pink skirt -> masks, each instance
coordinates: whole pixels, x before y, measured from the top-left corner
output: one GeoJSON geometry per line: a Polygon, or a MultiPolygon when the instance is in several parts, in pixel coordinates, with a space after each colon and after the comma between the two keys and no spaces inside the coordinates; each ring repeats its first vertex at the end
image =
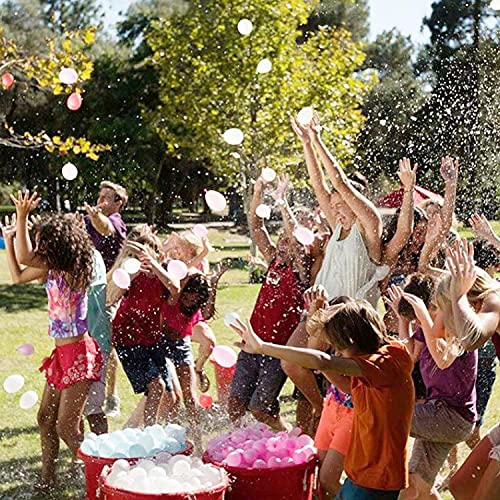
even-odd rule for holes
{"type": "Polygon", "coordinates": [[[101,371],[103,367],[103,357],[98,345],[94,338],[86,334],[85,337],[79,341],[74,343],[58,346],[54,349],[49,357],[45,358],[39,370],[45,373],[47,383],[60,391],[80,381],[99,381],[101,376],[101,371]]]}

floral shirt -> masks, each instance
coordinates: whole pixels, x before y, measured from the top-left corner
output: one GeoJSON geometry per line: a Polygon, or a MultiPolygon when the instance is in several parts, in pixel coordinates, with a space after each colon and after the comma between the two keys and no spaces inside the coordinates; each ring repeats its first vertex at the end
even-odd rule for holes
{"type": "Polygon", "coordinates": [[[50,271],[45,286],[48,298],[49,328],[48,333],[51,338],[70,338],[84,334],[88,330],[87,319],[87,295],[85,291],[75,290],[71,288],[61,273],[50,271]]]}

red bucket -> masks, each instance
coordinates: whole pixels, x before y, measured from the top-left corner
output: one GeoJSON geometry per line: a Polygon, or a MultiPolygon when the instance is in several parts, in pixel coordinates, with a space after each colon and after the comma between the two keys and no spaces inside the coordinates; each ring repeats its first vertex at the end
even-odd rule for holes
{"type": "Polygon", "coordinates": [[[226,496],[226,500],[312,500],[313,496],[315,475],[319,461],[317,456],[313,457],[306,463],[279,468],[261,469],[250,469],[238,467],[231,467],[224,464],[219,464],[212,461],[206,451],[203,457],[203,461],[224,467],[232,479],[231,484],[226,496]]]}
{"type": "Polygon", "coordinates": [[[101,495],[100,499],[107,500],[224,500],[226,498],[226,491],[229,485],[229,481],[227,476],[225,476],[224,480],[221,484],[205,490],[195,493],[163,494],[143,494],[135,492],[131,492],[104,484],[100,487],[101,495]]]}
{"type": "MultiPolygon", "coordinates": [[[[88,455],[84,453],[79,449],[77,455],[83,460],[85,473],[87,498],[89,500],[96,500],[101,497],[98,496],[99,480],[102,470],[106,465],[111,466],[119,458],[107,458],[88,455]]],[[[186,448],[180,452],[176,453],[178,455],[191,455],[193,451],[193,444],[189,442],[186,443],[186,448]]],[[[131,463],[137,462],[141,457],[136,458],[127,458],[126,460],[131,463]]]]}
{"type": "Polygon", "coordinates": [[[235,365],[229,368],[223,367],[214,361],[210,360],[214,367],[215,378],[216,382],[217,390],[218,401],[220,405],[225,406],[227,405],[228,400],[232,381],[235,370],[235,365]]]}

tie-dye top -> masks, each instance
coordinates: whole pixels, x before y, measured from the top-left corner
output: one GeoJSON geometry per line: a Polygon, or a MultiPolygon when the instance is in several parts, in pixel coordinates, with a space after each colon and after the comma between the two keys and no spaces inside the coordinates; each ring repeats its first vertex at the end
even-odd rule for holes
{"type": "Polygon", "coordinates": [[[342,406],[350,408],[354,407],[351,394],[346,393],[337,388],[335,385],[331,384],[327,391],[327,397],[331,398],[337,403],[342,406]]]}
{"type": "Polygon", "coordinates": [[[45,286],[48,298],[49,329],[48,333],[51,338],[69,338],[78,336],[83,334],[88,331],[87,318],[87,296],[86,291],[76,290],[72,289],[61,273],[49,271],[47,280],[45,286]]]}

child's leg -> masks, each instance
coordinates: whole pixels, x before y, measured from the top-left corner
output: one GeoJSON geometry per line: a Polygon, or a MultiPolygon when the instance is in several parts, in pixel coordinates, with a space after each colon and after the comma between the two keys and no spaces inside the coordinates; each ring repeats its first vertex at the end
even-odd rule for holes
{"type": "Polygon", "coordinates": [[[334,499],[340,488],[340,480],[343,470],[345,456],[334,449],[329,449],[326,453],[321,465],[319,478],[322,496],[323,499],[334,499]]]}
{"type": "Polygon", "coordinates": [[[201,450],[202,445],[201,438],[201,433],[199,423],[199,412],[196,391],[196,377],[193,365],[184,365],[177,367],[177,371],[183,395],[183,398],[187,413],[188,420],[194,443],[197,448],[201,450]]]}
{"type": "MultiPolygon", "coordinates": [[[[318,387],[316,380],[312,371],[308,369],[286,361],[282,361],[281,364],[284,372],[288,376],[304,395],[310,403],[312,407],[311,417],[321,414],[323,403],[323,398],[318,387]]],[[[308,337],[305,327],[305,321],[301,321],[287,343],[288,346],[299,347],[307,347],[308,337]]],[[[304,428],[305,426],[304,422],[297,421],[297,426],[304,428]]]]}
{"type": "Polygon", "coordinates": [[[79,426],[91,381],[80,381],[62,390],[61,393],[56,427],[58,436],[64,441],[75,457],[83,437],[80,431],[79,426]]]}
{"type": "Polygon", "coordinates": [[[464,500],[473,498],[474,494],[477,490],[489,462],[489,455],[492,448],[492,444],[486,435],[475,449],[472,451],[459,469],[450,480],[449,486],[449,490],[456,500],[464,500]]]}
{"type": "Polygon", "coordinates": [[[165,393],[166,385],[162,378],[158,377],[150,382],[147,387],[147,393],[144,411],[144,425],[148,426],[156,424],[158,420],[158,412],[161,401],[165,393]]]}
{"type": "MultiPolygon", "coordinates": [[[[499,495],[500,462],[497,458],[492,457],[489,462],[475,495],[472,499],[477,500],[494,500],[498,499],[499,495]]],[[[496,457],[500,459],[500,456],[496,457]]]]}
{"type": "Polygon", "coordinates": [[[56,466],[59,449],[59,438],[56,427],[57,422],[60,393],[61,392],[46,384],[43,393],[37,417],[40,431],[42,458],[41,487],[48,486],[52,486],[55,482],[55,478],[56,466]]]}
{"type": "Polygon", "coordinates": [[[116,417],[120,415],[120,400],[116,388],[118,365],[118,356],[114,347],[112,348],[109,355],[106,372],[106,406],[105,411],[108,416],[112,417],[116,417]]]}
{"type": "Polygon", "coordinates": [[[192,341],[199,344],[198,357],[195,362],[195,369],[197,372],[201,372],[213,349],[215,347],[216,341],[215,335],[212,329],[207,323],[202,321],[195,324],[193,328],[192,341]]]}
{"type": "Polygon", "coordinates": [[[228,403],[228,413],[231,421],[234,426],[239,426],[246,412],[256,386],[259,374],[259,370],[258,355],[248,354],[241,350],[238,357],[231,385],[228,403]]]}
{"type": "Polygon", "coordinates": [[[144,416],[147,396],[143,396],[134,410],[122,428],[138,428],[144,426],[144,416]]]}

